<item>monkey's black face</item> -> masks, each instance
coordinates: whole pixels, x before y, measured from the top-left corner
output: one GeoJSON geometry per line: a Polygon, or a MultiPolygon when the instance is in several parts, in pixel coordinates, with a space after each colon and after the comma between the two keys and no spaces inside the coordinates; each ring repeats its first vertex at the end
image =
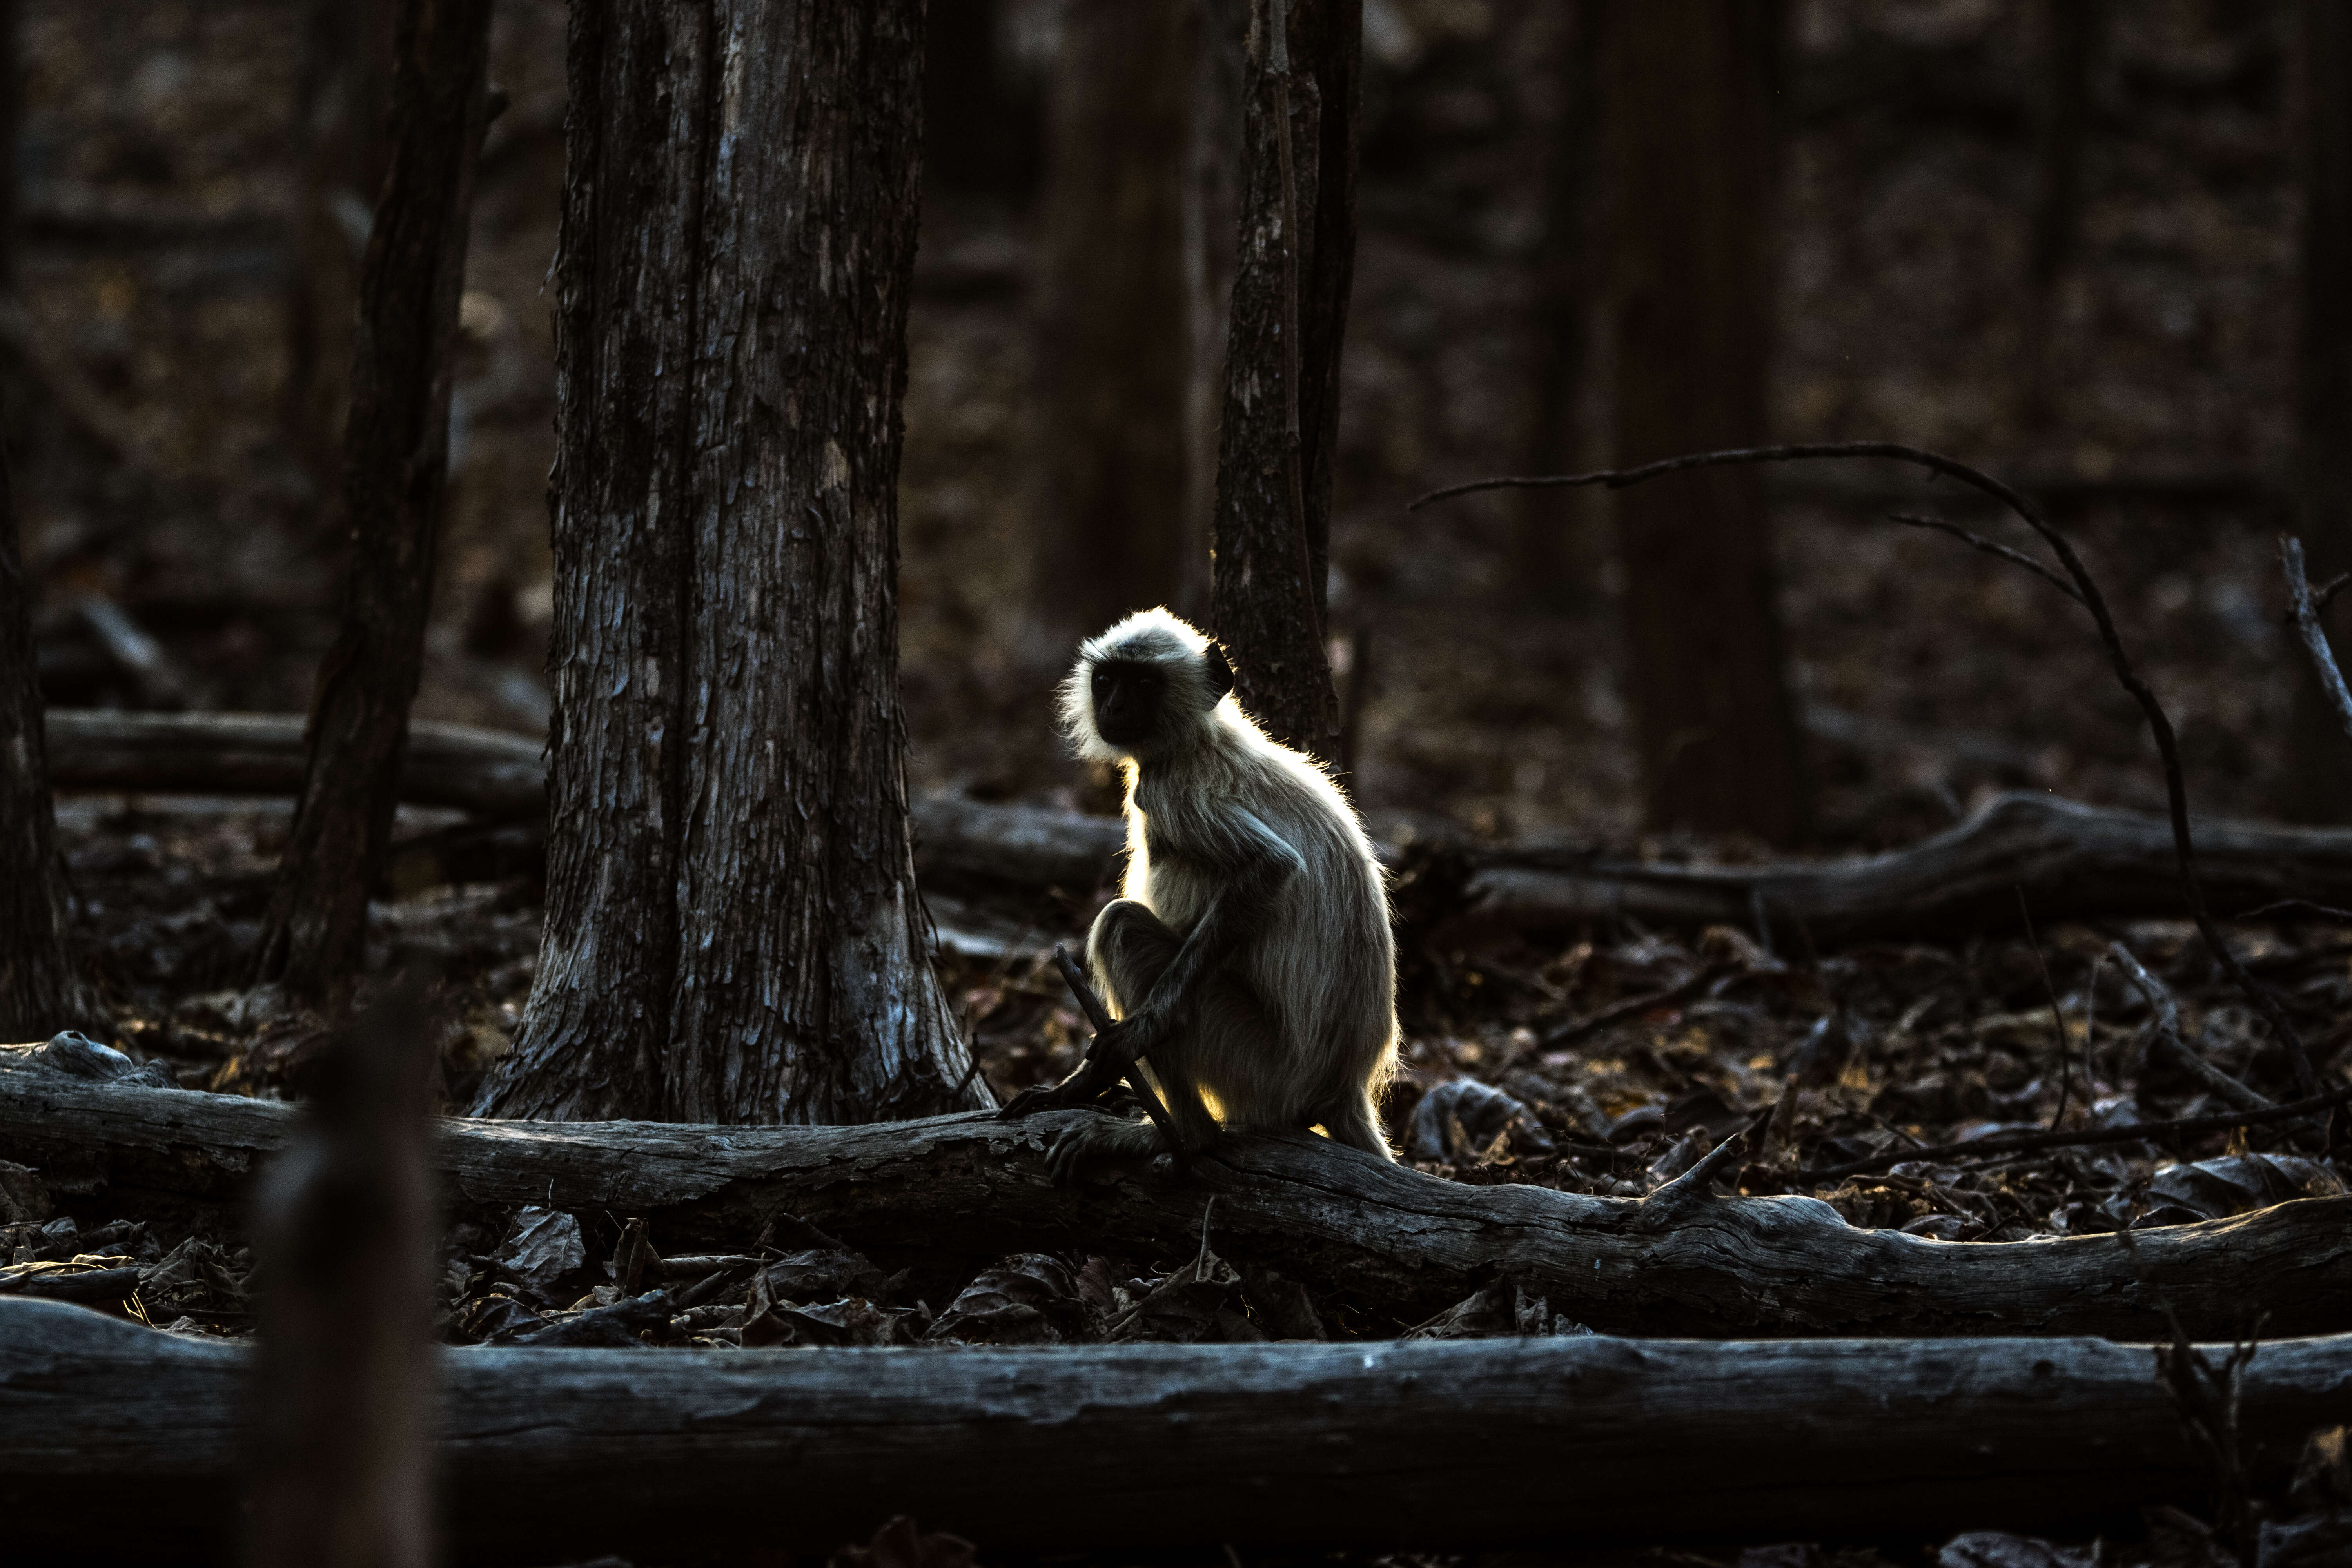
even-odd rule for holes
{"type": "Polygon", "coordinates": [[[1097,730],[1103,741],[1113,746],[1134,746],[1149,741],[1157,730],[1166,696],[1165,672],[1150,664],[1106,661],[1096,665],[1091,674],[1091,688],[1097,730]]]}

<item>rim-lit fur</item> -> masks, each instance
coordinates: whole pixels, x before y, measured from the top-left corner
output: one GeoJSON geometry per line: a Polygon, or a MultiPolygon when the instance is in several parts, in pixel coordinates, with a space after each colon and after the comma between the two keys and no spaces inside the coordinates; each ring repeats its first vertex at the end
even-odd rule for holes
{"type": "MultiPolygon", "coordinates": [[[[1105,909],[1088,936],[1088,959],[1109,1007],[1119,1016],[1144,1003],[1175,951],[1240,865],[1264,859],[1268,834],[1297,860],[1267,899],[1254,933],[1221,972],[1211,977],[1179,1038],[1154,1049],[1149,1063],[1189,1142],[1202,1142],[1218,1125],[1201,1097],[1213,1099],[1226,1126],[1269,1131],[1319,1125],[1335,1140],[1391,1158],[1375,1108],[1396,1070],[1394,958],[1385,876],[1356,812],[1317,762],[1270,739],[1229,696],[1216,698],[1207,674],[1208,638],[1162,608],[1133,615],[1086,644],[1061,693],[1062,719],[1079,754],[1123,764],[1129,856],[1121,899],[1105,909]],[[1108,744],[1094,726],[1090,669],[1106,658],[1162,666],[1167,689],[1161,721],[1151,739],[1129,748],[1108,744]]],[[[1136,1145],[1120,1152],[1150,1152],[1158,1143],[1150,1127],[1106,1123],[1104,1142],[1136,1145]]]]}
{"type": "Polygon", "coordinates": [[[1078,659],[1060,688],[1058,707],[1062,727],[1076,753],[1088,761],[1122,763],[1204,741],[1208,728],[1224,717],[1268,742],[1230,698],[1213,698],[1205,680],[1205,659],[1211,644],[1203,635],[1163,607],[1134,613],[1081,646],[1078,659]],[[1103,739],[1095,723],[1091,679],[1094,666],[1106,661],[1160,666],[1168,682],[1160,735],[1141,747],[1116,747],[1103,739]]]}

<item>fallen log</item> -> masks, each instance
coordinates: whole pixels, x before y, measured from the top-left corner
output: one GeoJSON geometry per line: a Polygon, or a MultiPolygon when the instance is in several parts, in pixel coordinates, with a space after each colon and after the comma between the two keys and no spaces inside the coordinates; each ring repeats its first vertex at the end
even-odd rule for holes
{"type": "MultiPolygon", "coordinates": [[[[2126,1520],[2139,1504],[2193,1501],[2208,1484],[2146,1347],[2091,1340],[1646,1342],[1584,1336],[1372,1345],[1118,1346],[1027,1350],[688,1351],[477,1349],[444,1352],[438,1451],[444,1536],[460,1561],[547,1561],[600,1553],[694,1554],[750,1542],[821,1556],[900,1512],[1000,1552],[1239,1545],[1450,1551],[1549,1542],[1844,1539],[1980,1528],[2094,1531],[2126,1520]]],[[[236,1531],[247,1351],[157,1332],[61,1304],[0,1301],[0,1502],[12,1550],[154,1560],[222,1553],[236,1531]]],[[[2352,1339],[2266,1342],[2242,1373],[2237,1436],[2245,1452],[2291,1458],[2307,1431],[2339,1421],[2352,1391],[2352,1339]]]]}
{"type": "MultiPolygon", "coordinates": [[[[278,795],[299,793],[306,760],[301,715],[200,712],[165,713],[51,708],[46,711],[48,773],[57,791],[278,795]]],[[[1091,891],[1109,873],[1125,839],[1120,820],[934,794],[914,803],[919,863],[927,879],[950,889],[1091,891]]],[[[469,726],[412,722],[401,797],[405,803],[460,809],[488,820],[542,823],[546,807],[542,742],[530,737],[469,726]]]]}
{"type": "MultiPolygon", "coordinates": [[[[1577,1321],[1610,1332],[1680,1335],[2086,1333],[2147,1338],[2165,1333],[2168,1308],[2193,1336],[2241,1333],[2259,1309],[2273,1334],[2352,1330],[2352,1195],[2312,1198],[2197,1225],[2024,1243],[1955,1243],[1848,1226],[1832,1206],[1809,1197],[1719,1198],[1674,1204],[1578,1195],[1531,1185],[1466,1187],[1312,1137],[1229,1139],[1195,1162],[1193,1180],[1118,1170],[1074,1192],[1052,1186],[1041,1154],[1047,1135],[1078,1110],[1002,1123],[987,1113],[859,1127],[813,1128],[448,1120],[438,1123],[432,1161],[451,1206],[523,1204],[648,1217],[663,1251],[728,1250],[781,1216],[794,1216],[866,1249],[886,1267],[940,1272],[1025,1248],[1086,1248],[1190,1258],[1213,1194],[1214,1247],[1237,1262],[1264,1261],[1399,1325],[1420,1321],[1501,1276],[1514,1279],[1577,1321]]],[[[240,1200],[259,1161],[286,1144],[295,1111],[285,1105],[75,1077],[28,1062],[29,1047],[0,1047],[0,1158],[34,1167],[67,1198],[104,1193],[106,1213],[240,1200]]]]}
{"type": "MultiPolygon", "coordinates": [[[[1874,857],[1809,864],[1648,865],[1524,850],[1474,856],[1463,887],[1458,920],[1464,926],[1532,931],[1571,928],[1630,917],[1649,925],[1766,927],[1782,944],[1799,942],[1801,929],[1819,944],[1958,935],[2016,928],[2021,891],[2038,922],[2108,918],[2187,916],[2168,821],[2158,815],[2086,805],[2043,795],[2013,794],[1997,797],[1963,823],[1916,844],[1874,857]]],[[[2200,869],[2209,903],[2224,919],[2292,899],[2340,906],[2352,900],[2352,832],[2202,818],[2195,826],[2200,869]]]]}
{"type": "MultiPolygon", "coordinates": [[[[278,795],[299,794],[306,767],[302,715],[212,712],[166,713],[51,709],[45,714],[51,786],[59,791],[278,795]]],[[[411,726],[400,798],[411,804],[453,807],[498,820],[544,816],[546,806],[542,742],[533,738],[469,726],[415,721],[411,726]]]]}
{"type": "MultiPolygon", "coordinates": [[[[2159,815],[2082,805],[2037,795],[2003,795],[1948,831],[1886,854],[1849,859],[1743,865],[1658,865],[1523,847],[1438,855],[1419,868],[1408,912],[1439,935],[1497,929],[1547,933],[1625,919],[1682,930],[1727,923],[1798,942],[1801,928],[1817,944],[1970,934],[2015,927],[2021,889],[2038,921],[2185,915],[2168,822],[2159,815]]],[[[160,714],[51,709],[48,713],[49,773],[57,789],[289,795],[300,784],[303,755],[299,716],[198,713],[160,714]]],[[[1115,877],[1125,832],[1120,820],[933,794],[913,803],[918,868],[927,888],[963,893],[1088,893],[1115,877]]],[[[2287,900],[2352,906],[2352,831],[2201,819],[2195,829],[2208,901],[2226,918],[2287,900]]],[[[544,773],[537,740],[485,730],[423,723],[414,726],[403,799],[466,810],[486,818],[544,825],[544,773]]]]}

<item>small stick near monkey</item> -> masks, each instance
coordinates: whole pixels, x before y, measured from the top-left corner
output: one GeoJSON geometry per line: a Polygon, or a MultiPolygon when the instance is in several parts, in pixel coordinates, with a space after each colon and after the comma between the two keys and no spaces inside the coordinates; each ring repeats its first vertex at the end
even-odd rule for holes
{"type": "MultiPolygon", "coordinates": [[[[1113,1030],[1114,1022],[1080,967],[1062,944],[1055,943],[1053,960],[1096,1034],[1086,1058],[1086,1068],[1099,1073],[1119,1073],[1181,1165],[1185,1153],[1166,1109],[1136,1062],[1109,1042],[1118,1038],[1113,1030]]],[[[999,1120],[1016,1120],[1036,1107],[1030,1098],[1033,1091],[1024,1091],[999,1112],[999,1120]]]]}

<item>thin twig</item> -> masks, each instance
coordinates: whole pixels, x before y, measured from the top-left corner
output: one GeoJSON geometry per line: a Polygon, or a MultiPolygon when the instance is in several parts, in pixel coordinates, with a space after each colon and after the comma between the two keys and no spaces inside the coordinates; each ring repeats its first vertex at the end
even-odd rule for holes
{"type": "Polygon", "coordinates": [[[2062,1008],[2047,963],[2033,928],[2021,884],[2015,890],[2026,935],[2040,969],[2052,1011],[2061,1074],[2060,1098],[2050,1124],[2053,1131],[2060,1128],[2071,1092],[2071,1060],[2062,1008]]]}
{"type": "MultiPolygon", "coordinates": [[[[1053,953],[1054,962],[1097,1035],[1096,1048],[1101,1048],[1101,1038],[1109,1032],[1114,1023],[1082,969],[1064,946],[1057,943],[1053,953]]],[[[1122,1076],[1166,1143],[1171,1155],[1181,1163],[1188,1156],[1168,1110],[1135,1060],[1124,1062],[1122,1076]]]]}
{"type": "Polygon", "coordinates": [[[2079,605],[2084,602],[2082,594],[2069,580],[2042,563],[2019,551],[1963,528],[1946,520],[1922,515],[1897,512],[1886,514],[1888,521],[1910,526],[1939,531],[1962,542],[1969,547],[2026,569],[2043,579],[2079,605]]]}
{"type": "Polygon", "coordinates": [[[1570,1021],[1538,1037],[1538,1050],[1558,1049],[1585,1038],[1620,1021],[1686,1000],[1738,966],[1727,959],[1704,965],[1678,982],[1659,991],[1622,1000],[1601,1008],[1580,1019],[1570,1021]]]}
{"type": "Polygon", "coordinates": [[[2347,691],[2345,679],[2329,646],[2306,578],[2302,542],[2293,536],[2282,535],[2280,540],[2283,567],[2294,608],[2294,618],[2301,640],[2331,706],[2347,738],[2352,738],[2352,691],[2347,691]]]}
{"type": "Polygon", "coordinates": [[[1790,444],[1689,454],[1625,469],[1600,470],[1578,475],[1479,479],[1433,490],[1412,501],[1409,510],[1451,497],[1493,489],[1597,486],[1618,489],[1682,471],[1708,467],[1818,459],[1885,458],[1909,462],[1959,481],[2001,502],[2038,533],[2057,556],[2095,625],[2116,678],[2142,710],[2162,761],[2180,883],[2193,921],[2224,970],[2274,1030],[2292,1064],[2298,1086],[2308,1096],[2319,1083],[2299,1034],[2278,998],[2256,980],[2226,943],[2210,910],[2197,869],[2177,738],[2167,711],[2129,658],[2104,595],[2069,540],[2049,521],[2037,504],[2013,488],[1955,458],[1895,442],[1790,444]]]}
{"type": "Polygon", "coordinates": [[[2313,590],[2313,601],[2315,611],[2324,614],[2342,590],[2348,584],[2352,584],[2352,572],[2341,573],[2313,590]]]}
{"type": "Polygon", "coordinates": [[[1794,1173],[1790,1181],[1815,1184],[1883,1171],[1902,1163],[2037,1152],[2054,1149],[2133,1142],[2165,1137],[2189,1136],[2294,1121],[2352,1102],[2352,1085],[2260,1110],[2239,1110],[2117,1127],[1995,1134],[1970,1141],[1908,1150],[1892,1150],[1861,1160],[1794,1173]]]}
{"type": "Polygon", "coordinates": [[[2121,942],[2113,942],[2108,950],[2155,1011],[2156,1037],[2169,1058],[2215,1093],[2242,1110],[2267,1110],[2273,1102],[2212,1065],[2188,1044],[2180,1029],[2179,1003],[2168,987],[2143,966],[2121,942]]]}

